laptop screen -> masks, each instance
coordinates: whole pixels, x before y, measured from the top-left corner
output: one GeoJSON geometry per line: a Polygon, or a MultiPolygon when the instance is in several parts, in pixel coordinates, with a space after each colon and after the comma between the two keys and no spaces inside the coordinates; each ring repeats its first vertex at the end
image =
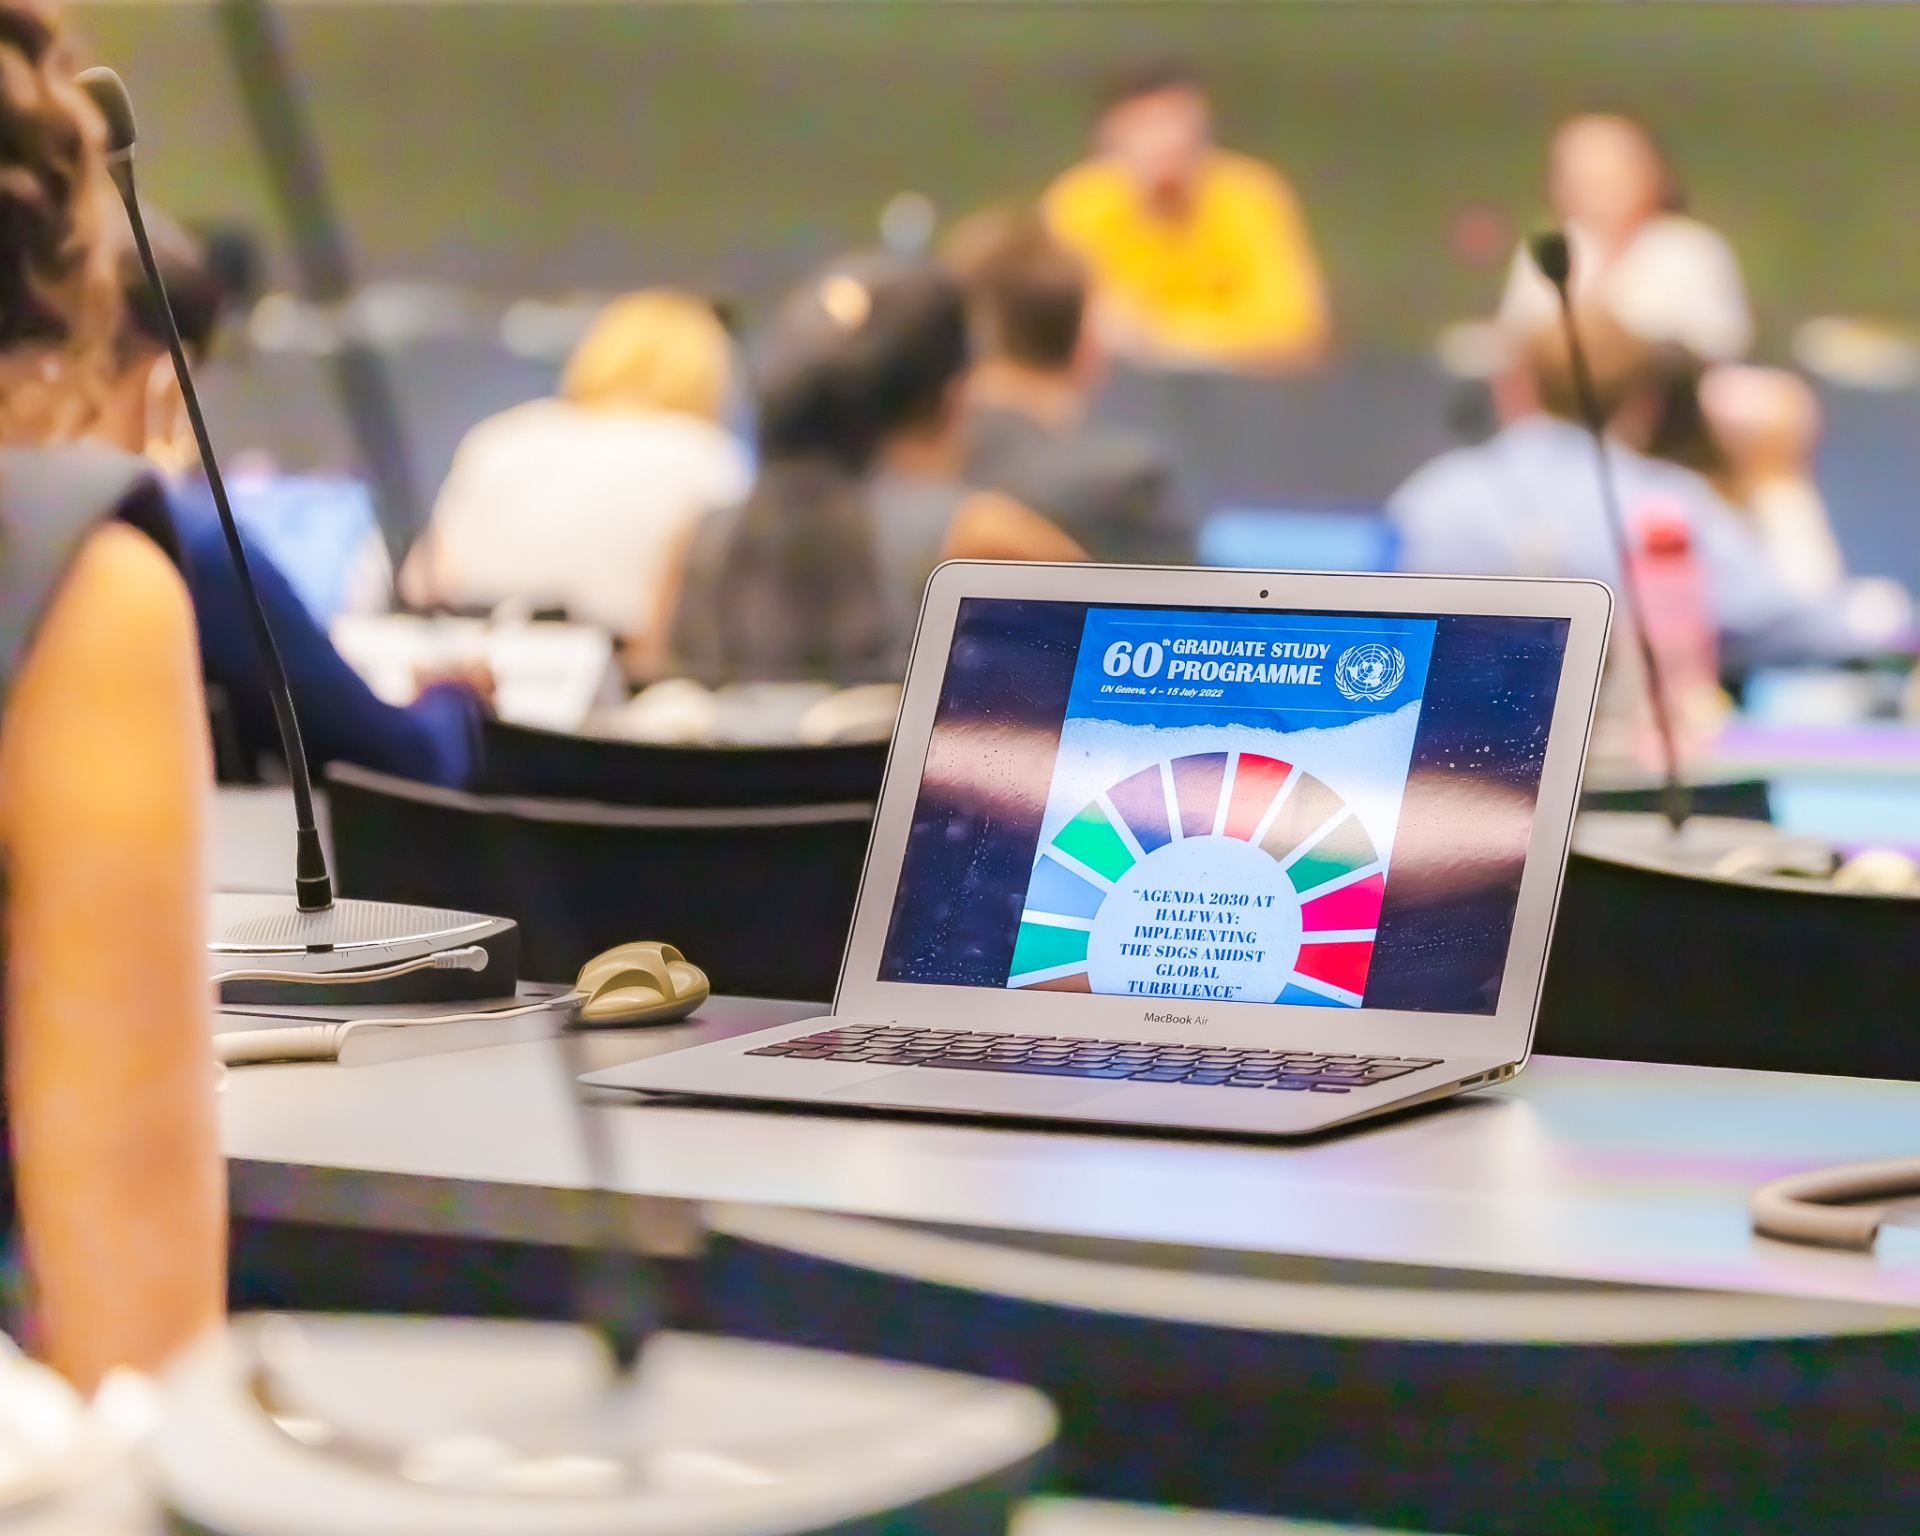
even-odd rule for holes
{"type": "Polygon", "coordinates": [[[1480,1014],[1495,1013],[1568,631],[1566,619],[1097,606],[1061,602],[967,599],[960,606],[880,966],[881,981],[1115,994],[1180,1003],[1250,1002],[1480,1014]]]}

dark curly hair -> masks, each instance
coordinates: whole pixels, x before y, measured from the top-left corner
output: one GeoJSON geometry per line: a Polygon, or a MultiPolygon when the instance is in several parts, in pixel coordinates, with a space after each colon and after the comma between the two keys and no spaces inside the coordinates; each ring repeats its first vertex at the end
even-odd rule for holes
{"type": "Polygon", "coordinates": [[[0,0],[0,440],[40,440],[78,435],[91,423],[110,377],[120,310],[115,255],[101,237],[103,200],[110,197],[102,156],[102,126],[90,102],[74,84],[72,53],[50,13],[24,0],[0,0]]]}
{"type": "Polygon", "coordinates": [[[755,374],[761,463],[757,481],[722,546],[695,547],[673,646],[687,674],[711,682],[820,678],[847,684],[894,680],[897,633],[912,617],[892,612],[879,570],[874,519],[864,483],[888,440],[937,420],[953,406],[953,390],[970,362],[965,296],[956,278],[931,260],[864,252],[835,261],[787,298],[761,341],[755,374]]]}
{"type": "Polygon", "coordinates": [[[855,475],[864,473],[887,438],[937,416],[969,361],[969,331],[965,295],[957,279],[936,262],[882,252],[863,252],[835,260],[784,301],[761,342],[754,372],[761,452],[767,459],[827,459],[855,475]]]}

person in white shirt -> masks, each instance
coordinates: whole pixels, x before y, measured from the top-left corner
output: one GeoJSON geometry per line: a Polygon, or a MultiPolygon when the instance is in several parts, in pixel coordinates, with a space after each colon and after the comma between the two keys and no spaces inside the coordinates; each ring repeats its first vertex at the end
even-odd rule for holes
{"type": "MultiPolygon", "coordinates": [[[[1551,148],[1549,194],[1553,211],[1568,237],[1573,255],[1571,285],[1576,300],[1597,307],[1644,343],[1678,345],[1707,363],[1738,361],[1748,353],[1754,338],[1754,327],[1738,261],[1724,236],[1682,212],[1684,201],[1673,169],[1645,126],[1617,114],[1586,114],[1566,120],[1555,133],[1551,148]]],[[[1558,298],[1523,244],[1514,257],[1498,317],[1503,327],[1522,336],[1559,325],[1558,298]]]]}
{"type": "Polygon", "coordinates": [[[424,532],[405,564],[401,592],[414,605],[486,609],[513,598],[539,608],[561,607],[576,621],[598,624],[628,644],[645,642],[664,618],[656,611],[660,572],[704,515],[744,499],[753,479],[749,455],[720,424],[732,366],[730,341],[710,306],[694,296],[652,289],[616,300],[603,310],[568,362],[558,397],[521,404],[480,423],[462,441],[424,532]]]}

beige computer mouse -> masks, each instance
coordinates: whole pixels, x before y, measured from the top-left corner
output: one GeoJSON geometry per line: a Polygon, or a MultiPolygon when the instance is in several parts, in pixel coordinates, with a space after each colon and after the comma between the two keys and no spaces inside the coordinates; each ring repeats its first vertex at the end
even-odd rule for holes
{"type": "Polygon", "coordinates": [[[684,959],[678,949],[657,941],[626,943],[592,958],[580,971],[576,986],[582,997],[578,1021],[585,1026],[607,1026],[665,1023],[686,1018],[708,998],[711,986],[704,972],[684,959]]]}

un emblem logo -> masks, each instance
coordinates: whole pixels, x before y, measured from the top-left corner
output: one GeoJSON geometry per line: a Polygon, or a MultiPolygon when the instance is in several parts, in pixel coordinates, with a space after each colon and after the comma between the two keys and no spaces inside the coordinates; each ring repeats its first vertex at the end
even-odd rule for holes
{"type": "Polygon", "coordinates": [[[1381,701],[1391,695],[1405,677],[1405,657],[1399,649],[1376,643],[1367,643],[1347,648],[1334,667],[1334,681],[1341,694],[1351,700],[1381,701]]]}

